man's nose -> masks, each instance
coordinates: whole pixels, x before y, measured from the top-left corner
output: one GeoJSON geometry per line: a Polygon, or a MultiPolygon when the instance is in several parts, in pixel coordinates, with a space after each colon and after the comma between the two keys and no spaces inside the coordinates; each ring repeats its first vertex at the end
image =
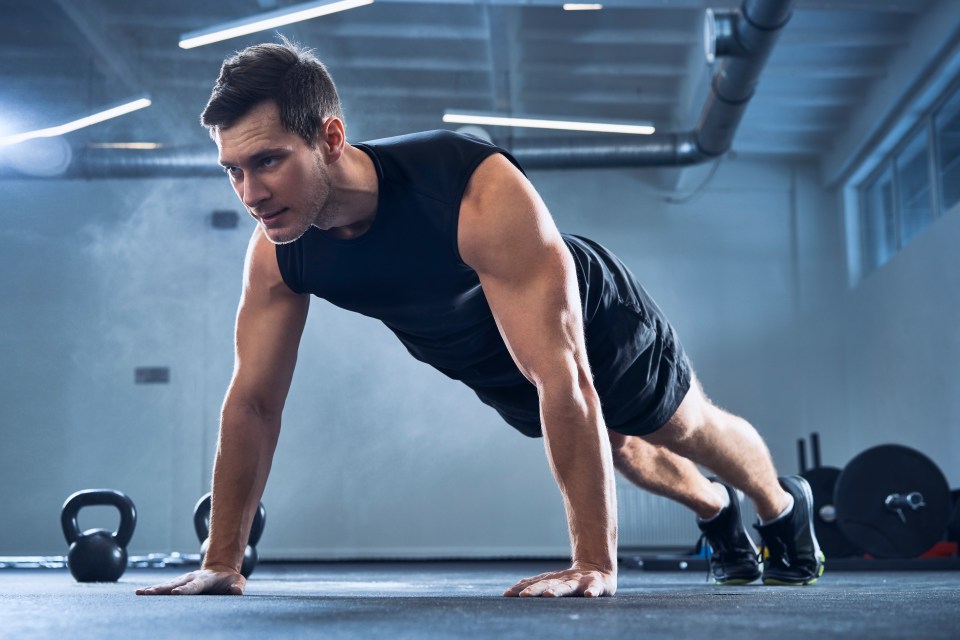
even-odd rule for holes
{"type": "Polygon", "coordinates": [[[269,191],[263,183],[255,178],[251,177],[245,177],[243,184],[243,195],[242,199],[244,204],[249,208],[255,209],[259,204],[270,197],[269,191]]]}

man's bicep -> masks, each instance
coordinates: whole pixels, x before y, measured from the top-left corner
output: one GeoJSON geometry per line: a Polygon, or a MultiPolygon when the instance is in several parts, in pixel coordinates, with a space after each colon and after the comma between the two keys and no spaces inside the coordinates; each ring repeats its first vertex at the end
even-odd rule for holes
{"type": "Polygon", "coordinates": [[[235,365],[230,392],[230,400],[250,405],[262,412],[279,414],[286,399],[296,362],[297,353],[309,306],[309,295],[295,293],[283,282],[276,260],[274,247],[257,229],[249,247],[245,267],[243,292],[238,311],[235,330],[235,365]]]}
{"type": "Polygon", "coordinates": [[[544,204],[528,181],[504,158],[493,156],[482,164],[474,174],[461,208],[459,243],[465,262],[476,270],[489,303],[505,341],[519,367],[527,377],[538,385],[551,376],[576,377],[578,367],[585,370],[586,363],[579,295],[574,262],[544,204]]]}
{"type": "Polygon", "coordinates": [[[585,368],[586,364],[582,322],[575,276],[570,273],[562,255],[544,255],[536,267],[521,277],[507,277],[488,272],[480,276],[482,286],[502,335],[516,363],[527,378],[537,385],[545,384],[550,379],[573,381],[578,376],[578,368],[585,368]]]}

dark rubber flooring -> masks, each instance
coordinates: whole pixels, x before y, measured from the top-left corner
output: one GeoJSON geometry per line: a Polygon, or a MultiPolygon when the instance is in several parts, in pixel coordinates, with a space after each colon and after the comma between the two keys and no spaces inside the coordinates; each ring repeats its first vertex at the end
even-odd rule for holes
{"type": "Polygon", "coordinates": [[[177,576],[181,569],[131,569],[115,584],[77,584],[64,569],[0,569],[0,637],[15,639],[34,638],[281,638],[581,638],[807,638],[946,638],[960,639],[960,572],[829,572],[816,585],[800,588],[761,586],[721,587],[705,582],[705,574],[686,572],[652,572],[621,568],[619,593],[611,599],[518,599],[499,596],[514,580],[556,567],[555,562],[472,563],[338,563],[295,565],[261,564],[252,576],[245,597],[136,597],[133,589],[177,576]]]}

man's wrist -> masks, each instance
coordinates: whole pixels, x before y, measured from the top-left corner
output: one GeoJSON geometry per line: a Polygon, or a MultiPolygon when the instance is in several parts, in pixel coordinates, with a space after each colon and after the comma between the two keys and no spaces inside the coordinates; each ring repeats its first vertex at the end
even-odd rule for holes
{"type": "Polygon", "coordinates": [[[240,563],[226,562],[215,559],[212,560],[208,557],[204,559],[201,568],[207,570],[226,572],[240,573],[240,563]]]}
{"type": "Polygon", "coordinates": [[[583,571],[598,571],[606,573],[617,573],[617,562],[615,557],[600,561],[574,560],[572,564],[572,568],[583,571]]]}

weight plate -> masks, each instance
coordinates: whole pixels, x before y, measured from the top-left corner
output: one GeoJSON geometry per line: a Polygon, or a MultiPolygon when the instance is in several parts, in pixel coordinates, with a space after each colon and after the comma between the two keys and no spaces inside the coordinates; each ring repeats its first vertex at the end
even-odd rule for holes
{"type": "Polygon", "coordinates": [[[947,540],[960,543],[960,489],[955,489],[951,491],[952,507],[952,514],[948,525],[947,536],[947,540]]]}
{"type": "Polygon", "coordinates": [[[811,486],[814,503],[814,523],[815,533],[822,549],[827,558],[837,558],[862,555],[862,551],[844,535],[836,521],[836,509],[834,503],[834,497],[836,484],[841,472],[839,468],[822,466],[810,469],[801,474],[811,486]]]}
{"type": "Polygon", "coordinates": [[[865,551],[877,557],[892,558],[916,557],[943,538],[950,515],[950,490],[944,475],[932,461],[919,451],[900,445],[881,445],[867,450],[853,458],[840,474],[835,491],[837,522],[842,532],[865,551]],[[917,509],[905,507],[897,511],[886,506],[887,497],[896,494],[906,496],[915,492],[921,493],[925,505],[917,509]]]}

